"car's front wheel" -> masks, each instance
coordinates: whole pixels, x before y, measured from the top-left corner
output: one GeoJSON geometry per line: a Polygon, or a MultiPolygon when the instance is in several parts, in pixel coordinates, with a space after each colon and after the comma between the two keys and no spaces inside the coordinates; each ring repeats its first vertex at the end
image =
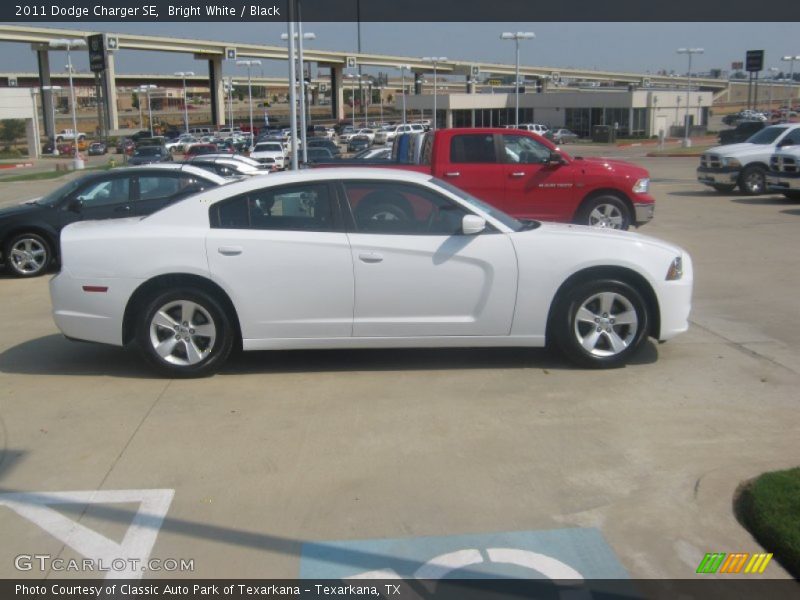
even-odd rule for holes
{"type": "Polygon", "coordinates": [[[755,165],[746,168],[741,174],[739,184],[741,191],[748,195],[758,195],[764,193],[766,189],[766,177],[765,170],[761,167],[755,165]]]}
{"type": "Polygon", "coordinates": [[[628,207],[624,201],[618,197],[613,195],[602,195],[587,200],[581,208],[579,212],[577,222],[580,224],[588,225],[593,227],[626,230],[631,226],[631,213],[628,207]]]}
{"type": "Polygon", "coordinates": [[[4,249],[5,262],[8,269],[11,273],[19,277],[32,277],[40,275],[45,272],[52,259],[52,252],[49,244],[42,236],[32,233],[24,233],[15,236],[9,240],[4,249]]]}
{"type": "Polygon", "coordinates": [[[211,295],[199,289],[186,288],[160,293],[153,297],[139,314],[136,332],[136,345],[146,361],[162,374],[173,377],[199,377],[213,374],[221,367],[231,353],[234,334],[230,319],[222,305],[211,295]]]}
{"type": "Polygon", "coordinates": [[[645,337],[648,327],[648,312],[641,294],[633,287],[625,282],[607,279],[579,284],[567,290],[560,298],[553,312],[550,330],[557,345],[568,358],[580,365],[596,368],[607,368],[621,366],[634,353],[645,337]]]}

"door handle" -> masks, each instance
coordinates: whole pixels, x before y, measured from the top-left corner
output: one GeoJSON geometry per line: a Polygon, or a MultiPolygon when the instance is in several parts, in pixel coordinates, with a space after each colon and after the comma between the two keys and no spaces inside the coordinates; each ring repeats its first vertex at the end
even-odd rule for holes
{"type": "Polygon", "coordinates": [[[370,253],[360,253],[359,258],[362,262],[369,263],[378,263],[383,261],[383,257],[381,254],[369,252],[370,253]]]}
{"type": "Polygon", "coordinates": [[[119,206],[114,209],[114,212],[129,212],[132,210],[130,205],[122,205],[124,206],[119,206]]]}
{"type": "Polygon", "coordinates": [[[526,175],[526,173],[524,172],[513,172],[509,175],[512,177],[522,177],[526,175]]]}
{"type": "Polygon", "coordinates": [[[450,177],[456,177],[460,176],[460,172],[456,171],[454,172],[447,172],[446,171],[445,176],[450,177]]]}
{"type": "Polygon", "coordinates": [[[231,256],[240,255],[243,251],[242,247],[238,246],[221,246],[217,249],[219,253],[225,256],[231,256]]]}

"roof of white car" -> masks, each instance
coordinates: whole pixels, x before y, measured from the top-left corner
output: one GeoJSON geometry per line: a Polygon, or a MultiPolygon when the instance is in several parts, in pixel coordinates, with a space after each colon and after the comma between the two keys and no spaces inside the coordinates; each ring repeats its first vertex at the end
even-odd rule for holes
{"type": "Polygon", "coordinates": [[[157,163],[142,165],[133,165],[125,168],[133,170],[153,170],[151,169],[170,171],[182,171],[209,179],[219,184],[226,183],[230,181],[204,169],[184,163],[173,163],[157,163]]]}

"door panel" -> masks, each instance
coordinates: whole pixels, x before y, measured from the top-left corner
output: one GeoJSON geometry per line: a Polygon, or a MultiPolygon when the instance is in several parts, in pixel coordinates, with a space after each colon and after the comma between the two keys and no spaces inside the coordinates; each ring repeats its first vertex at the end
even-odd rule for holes
{"type": "Polygon", "coordinates": [[[449,158],[444,167],[438,169],[434,175],[466,191],[480,199],[502,210],[506,207],[504,196],[505,165],[498,159],[495,141],[493,134],[470,134],[453,135],[450,141],[449,158]]]}

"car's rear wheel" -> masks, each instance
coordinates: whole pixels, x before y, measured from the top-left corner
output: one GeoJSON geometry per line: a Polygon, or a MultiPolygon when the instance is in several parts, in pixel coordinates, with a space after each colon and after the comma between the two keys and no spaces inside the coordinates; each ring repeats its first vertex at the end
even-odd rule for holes
{"type": "Polygon", "coordinates": [[[623,200],[616,196],[608,194],[595,197],[585,201],[579,212],[577,222],[580,224],[588,225],[593,227],[626,230],[630,227],[631,221],[631,212],[627,205],[623,200]]]}
{"type": "Polygon", "coordinates": [[[9,240],[4,250],[6,266],[11,273],[19,277],[32,277],[40,275],[46,271],[52,259],[52,252],[49,244],[42,236],[32,233],[24,233],[15,236],[9,240]]]}
{"type": "Polygon", "coordinates": [[[756,195],[763,194],[766,189],[766,176],[763,168],[755,165],[746,168],[740,175],[739,186],[742,192],[748,195],[756,195]]]}
{"type": "Polygon", "coordinates": [[[136,345],[146,361],[162,374],[173,377],[198,377],[210,375],[217,371],[230,355],[233,345],[233,328],[229,317],[220,303],[211,295],[199,289],[186,288],[155,294],[139,314],[136,331],[136,345]]]}
{"type": "Polygon", "coordinates": [[[583,283],[570,288],[560,298],[553,312],[550,330],[557,345],[568,358],[579,365],[597,368],[607,368],[621,366],[634,353],[645,337],[648,327],[648,312],[641,294],[633,287],[625,282],[610,279],[583,283]]]}
{"type": "Polygon", "coordinates": [[[715,191],[722,193],[731,193],[735,189],[735,185],[716,184],[712,186],[715,191]]]}

